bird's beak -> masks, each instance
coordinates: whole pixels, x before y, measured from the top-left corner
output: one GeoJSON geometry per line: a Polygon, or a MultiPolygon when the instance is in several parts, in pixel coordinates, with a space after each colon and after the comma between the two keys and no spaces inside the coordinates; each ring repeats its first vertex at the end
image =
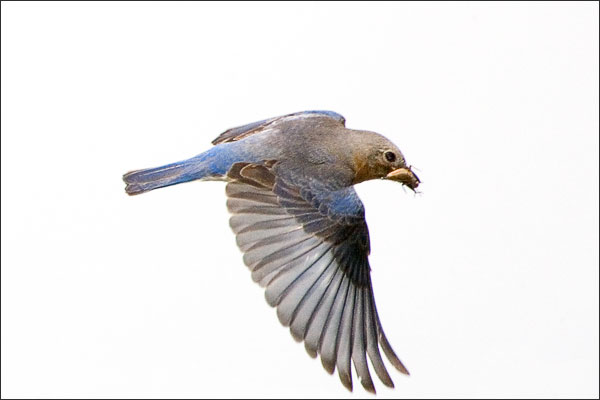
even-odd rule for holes
{"type": "Polygon", "coordinates": [[[412,171],[410,167],[406,168],[399,168],[389,173],[385,178],[391,180],[399,182],[407,186],[414,191],[419,185],[420,181],[417,175],[412,171]]]}

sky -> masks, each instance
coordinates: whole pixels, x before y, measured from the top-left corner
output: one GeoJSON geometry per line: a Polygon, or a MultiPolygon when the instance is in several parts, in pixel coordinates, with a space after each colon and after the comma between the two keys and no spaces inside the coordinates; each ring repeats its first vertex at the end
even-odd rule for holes
{"type": "Polygon", "coordinates": [[[355,187],[365,206],[371,237],[372,280],[380,317],[389,341],[412,375],[408,378],[389,367],[396,389],[388,389],[376,380],[379,398],[598,397],[599,355],[599,142],[598,2],[472,3],[41,3],[1,2],[1,397],[121,397],[373,398],[356,383],[352,395],[293,339],[264,300],[263,290],[252,281],[228,225],[223,182],[192,182],[133,197],[125,195],[122,173],[188,158],[209,149],[211,140],[228,128],[295,111],[322,109],[342,113],[349,128],[377,131],[394,141],[423,180],[417,195],[392,182],[368,181],[355,187]]]}

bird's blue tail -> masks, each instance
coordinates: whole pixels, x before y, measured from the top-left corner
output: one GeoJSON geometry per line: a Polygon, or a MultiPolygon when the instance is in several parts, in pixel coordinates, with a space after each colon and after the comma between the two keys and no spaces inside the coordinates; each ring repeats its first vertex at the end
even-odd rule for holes
{"type": "Polygon", "coordinates": [[[140,194],[155,189],[203,178],[206,173],[202,167],[203,162],[195,158],[178,162],[159,167],[133,171],[127,173],[123,176],[123,180],[127,185],[125,189],[127,194],[132,195],[140,194]]]}

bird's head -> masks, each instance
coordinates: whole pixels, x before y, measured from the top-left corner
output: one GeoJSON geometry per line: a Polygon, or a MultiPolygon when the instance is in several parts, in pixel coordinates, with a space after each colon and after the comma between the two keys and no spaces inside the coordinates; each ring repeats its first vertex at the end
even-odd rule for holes
{"type": "Polygon", "coordinates": [[[374,132],[362,131],[355,131],[350,141],[352,146],[352,162],[355,175],[354,184],[373,179],[386,179],[402,183],[414,191],[418,186],[420,182],[418,177],[406,163],[405,159],[401,151],[391,142],[386,138],[374,132]]]}

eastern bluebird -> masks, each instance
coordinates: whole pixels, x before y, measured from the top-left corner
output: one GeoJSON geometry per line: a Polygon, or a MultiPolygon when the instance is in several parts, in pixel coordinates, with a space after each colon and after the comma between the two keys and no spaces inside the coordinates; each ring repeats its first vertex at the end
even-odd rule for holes
{"type": "Polygon", "coordinates": [[[385,335],[375,306],[368,257],[370,250],[369,235],[362,203],[352,185],[371,179],[380,178],[398,181],[414,190],[421,182],[407,165],[401,151],[385,137],[373,132],[346,129],[344,117],[332,111],[307,111],[269,119],[227,130],[213,141],[214,147],[192,158],[160,167],[129,172],[123,176],[127,194],[134,195],[162,187],[195,180],[226,180],[227,207],[231,214],[230,223],[253,280],[266,288],[265,297],[270,306],[277,307],[277,315],[283,326],[289,326],[292,336],[298,341],[304,341],[306,350],[312,358],[320,354],[323,366],[331,375],[337,367],[341,383],[352,391],[351,359],[362,385],[367,391],[375,393],[367,362],[367,354],[379,379],[388,387],[394,386],[380,355],[380,346],[392,365],[407,376],[408,371],[393,351],[385,335]]]}

